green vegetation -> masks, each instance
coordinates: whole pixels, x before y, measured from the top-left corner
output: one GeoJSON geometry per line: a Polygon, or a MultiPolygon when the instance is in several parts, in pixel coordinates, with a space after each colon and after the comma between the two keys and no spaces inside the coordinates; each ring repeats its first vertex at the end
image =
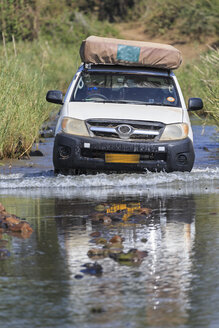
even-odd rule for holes
{"type": "Polygon", "coordinates": [[[187,64],[187,65],[179,69],[177,73],[178,78],[184,94],[187,101],[189,97],[195,96],[202,97],[204,104],[204,113],[208,118],[213,119],[216,125],[219,126],[219,50],[212,49],[209,53],[203,55],[199,62],[187,64]]]}
{"type": "MultiPolygon", "coordinates": [[[[218,37],[219,33],[219,0],[165,0],[49,0],[0,0],[0,33],[2,40],[0,47],[1,58],[0,85],[1,91],[0,100],[1,104],[0,111],[1,115],[0,132],[0,158],[7,157],[18,157],[30,150],[31,146],[38,136],[38,132],[43,122],[49,117],[51,106],[44,101],[47,90],[56,88],[65,91],[80,61],[78,51],[81,41],[89,35],[119,36],[116,30],[111,23],[138,20],[145,26],[145,31],[153,35],[167,35],[170,40],[180,40],[184,42],[188,40],[204,41],[207,36],[218,37]]],[[[219,126],[218,103],[218,96],[219,56],[217,50],[209,52],[199,63],[192,63],[183,67],[178,74],[185,96],[202,96],[205,103],[205,113],[214,118],[219,126]]]]}
{"type": "MultiPolygon", "coordinates": [[[[33,40],[43,36],[47,39],[60,40],[65,43],[70,43],[81,38],[81,34],[85,34],[89,31],[90,33],[97,21],[102,21],[117,22],[139,20],[145,27],[145,31],[153,36],[158,35],[168,34],[169,39],[176,39],[180,38],[197,40],[202,41],[208,36],[212,36],[219,35],[219,0],[109,0],[5,0],[1,0],[0,5],[0,31],[3,32],[7,40],[10,41],[13,34],[17,40],[33,40]]],[[[99,24],[100,31],[103,26],[99,24]]],[[[97,25],[96,30],[99,30],[97,25]]]]}
{"type": "Polygon", "coordinates": [[[64,22],[61,21],[61,5],[64,1],[52,1],[48,2],[48,8],[43,7],[44,1],[36,1],[38,7],[31,7],[35,1],[11,0],[11,5],[7,7],[8,0],[2,0],[0,7],[2,16],[1,25],[3,36],[3,43],[0,47],[0,65],[1,69],[0,74],[0,87],[1,91],[0,98],[0,113],[1,117],[0,130],[0,158],[9,157],[19,157],[30,150],[33,143],[38,138],[38,134],[43,122],[48,118],[51,111],[51,105],[47,103],[45,99],[46,93],[49,89],[60,89],[65,93],[67,87],[80,63],[79,51],[79,47],[82,40],[91,34],[117,36],[116,31],[106,22],[102,23],[93,18],[88,20],[82,13],[69,11],[64,6],[63,13],[63,18],[64,22]],[[34,15],[31,10],[41,10],[45,13],[36,25],[37,29],[31,28],[31,22],[34,15]],[[22,16],[22,12],[25,8],[27,17],[24,17],[24,25],[21,24],[22,16]],[[52,10],[51,3],[54,7],[53,16],[49,19],[50,15],[49,10],[52,10]],[[67,20],[72,12],[73,21],[67,20]],[[54,15],[56,9],[58,15],[54,15]],[[17,2],[20,6],[16,7],[17,2]],[[14,40],[21,40],[17,42],[14,40]]]}
{"type": "Polygon", "coordinates": [[[57,42],[61,42],[64,44],[71,44],[80,41],[89,34],[109,34],[114,35],[115,31],[109,24],[101,22],[110,17],[107,14],[115,11],[119,15],[121,15],[121,10],[124,10],[123,18],[126,12],[126,2],[129,6],[132,0],[125,1],[117,0],[112,1],[78,0],[0,0],[0,30],[4,35],[7,41],[11,41],[12,35],[18,40],[25,40],[32,41],[35,39],[43,38],[57,42]],[[124,6],[119,6],[122,1],[124,6]]]}
{"type": "Polygon", "coordinates": [[[189,39],[202,41],[207,37],[205,36],[219,35],[219,4],[218,0],[186,0],[182,1],[180,0],[152,0],[147,1],[141,0],[139,6],[140,18],[145,25],[145,30],[153,36],[167,34],[170,39],[178,39],[185,40],[189,39]],[[144,13],[142,16],[143,4],[145,4],[144,13]]]}
{"type": "Polygon", "coordinates": [[[16,47],[17,56],[11,44],[7,44],[7,57],[1,56],[0,88],[1,90],[0,101],[1,105],[0,110],[1,119],[0,130],[0,157],[12,157],[21,155],[26,150],[30,150],[31,146],[37,137],[39,129],[42,124],[49,116],[52,107],[46,103],[45,98],[46,91],[50,88],[60,88],[64,91],[79,63],[80,63],[77,49],[72,47],[65,48],[51,46],[49,42],[36,41],[32,43],[19,43],[16,47]]]}

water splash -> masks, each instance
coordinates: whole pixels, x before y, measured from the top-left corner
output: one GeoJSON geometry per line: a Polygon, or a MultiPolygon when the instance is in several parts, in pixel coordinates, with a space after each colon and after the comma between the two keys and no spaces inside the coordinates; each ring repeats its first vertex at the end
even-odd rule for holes
{"type": "Polygon", "coordinates": [[[148,172],[143,174],[102,174],[92,175],[70,176],[54,175],[52,171],[27,175],[21,173],[6,175],[0,175],[0,195],[17,193],[24,194],[28,193],[40,195],[63,195],[67,196],[80,195],[86,196],[99,197],[105,193],[109,194],[115,192],[119,194],[143,194],[147,193],[158,194],[174,194],[203,193],[208,192],[219,193],[219,167],[213,168],[195,169],[191,172],[179,172],[167,173],[163,172],[157,173],[148,172]]]}

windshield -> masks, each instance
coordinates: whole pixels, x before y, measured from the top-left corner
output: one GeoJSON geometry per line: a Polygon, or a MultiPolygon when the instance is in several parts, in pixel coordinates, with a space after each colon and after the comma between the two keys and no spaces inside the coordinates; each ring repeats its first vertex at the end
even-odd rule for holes
{"type": "Polygon", "coordinates": [[[102,73],[92,72],[82,72],[82,73],[72,94],[71,101],[96,102],[102,102],[129,103],[157,105],[175,106],[180,107],[180,102],[179,97],[173,80],[171,77],[161,76],[143,75],[119,73],[111,73],[107,72],[102,73]]]}

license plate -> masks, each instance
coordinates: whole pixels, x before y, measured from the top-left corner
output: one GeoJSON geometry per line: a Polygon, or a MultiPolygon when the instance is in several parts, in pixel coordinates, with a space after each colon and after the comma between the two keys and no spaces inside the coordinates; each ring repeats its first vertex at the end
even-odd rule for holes
{"type": "Polygon", "coordinates": [[[139,163],[140,157],[140,155],[138,154],[116,154],[108,153],[106,154],[105,155],[105,162],[108,163],[139,163]]]}

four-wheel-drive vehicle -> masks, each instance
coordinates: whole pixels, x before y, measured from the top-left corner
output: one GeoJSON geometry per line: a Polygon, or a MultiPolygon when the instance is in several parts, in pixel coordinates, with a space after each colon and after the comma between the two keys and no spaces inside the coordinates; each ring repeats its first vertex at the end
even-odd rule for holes
{"type": "Polygon", "coordinates": [[[176,77],[172,71],[181,64],[181,56],[178,50],[168,45],[93,37],[89,37],[81,46],[81,57],[83,61],[72,81],[64,98],[61,91],[52,90],[47,93],[46,101],[62,104],[60,115],[56,128],[53,157],[55,172],[65,173],[73,173],[95,171],[140,171],[144,170],[157,171],[191,171],[194,161],[193,136],[188,111],[201,109],[203,105],[201,98],[190,98],[187,110],[181,90],[176,77]]]}

